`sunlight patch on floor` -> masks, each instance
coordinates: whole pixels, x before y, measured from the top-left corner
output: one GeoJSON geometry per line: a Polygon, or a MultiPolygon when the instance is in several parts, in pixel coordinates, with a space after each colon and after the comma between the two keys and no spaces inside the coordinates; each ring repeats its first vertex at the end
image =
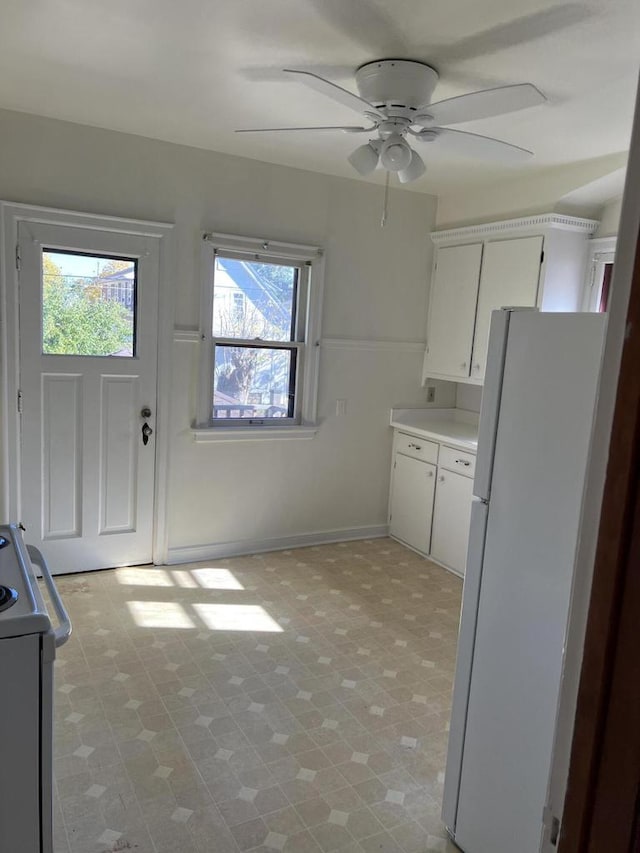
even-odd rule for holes
{"type": "Polygon", "coordinates": [[[201,587],[208,589],[217,589],[244,590],[243,586],[232,573],[227,569],[220,568],[206,567],[191,570],[191,574],[201,587]]]}
{"type": "Polygon", "coordinates": [[[139,627],[152,628],[192,629],[196,627],[182,605],[174,602],[150,601],[126,601],[127,606],[135,622],[139,627]]]}
{"type": "Polygon", "coordinates": [[[203,603],[194,603],[193,608],[207,627],[213,630],[230,631],[262,632],[281,633],[283,629],[268,613],[264,608],[258,605],[213,604],[203,603]]]}
{"type": "Polygon", "coordinates": [[[191,572],[187,570],[172,570],[171,575],[176,585],[182,588],[198,588],[198,584],[192,576],[191,572]]]}

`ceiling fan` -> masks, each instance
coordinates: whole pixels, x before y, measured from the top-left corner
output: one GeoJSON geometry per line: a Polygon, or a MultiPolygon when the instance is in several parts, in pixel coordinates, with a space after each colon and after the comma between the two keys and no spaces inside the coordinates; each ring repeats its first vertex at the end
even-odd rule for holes
{"type": "Polygon", "coordinates": [[[483,90],[433,103],[431,97],[439,78],[437,71],[425,62],[399,59],[383,59],[363,64],[354,72],[358,95],[310,71],[284,69],[285,73],[293,75],[301,82],[365,116],[370,122],[369,126],[292,127],[241,129],[237,133],[280,132],[311,132],[340,131],[351,134],[370,134],[369,142],[355,149],[347,159],[358,173],[365,176],[379,167],[396,174],[401,183],[408,183],[419,178],[426,170],[425,162],[409,143],[408,139],[445,146],[448,150],[464,156],[495,160],[501,163],[520,163],[532,156],[531,151],[503,141],[469,132],[450,129],[446,126],[507,113],[538,105],[546,101],[545,97],[531,82],[483,90]]]}

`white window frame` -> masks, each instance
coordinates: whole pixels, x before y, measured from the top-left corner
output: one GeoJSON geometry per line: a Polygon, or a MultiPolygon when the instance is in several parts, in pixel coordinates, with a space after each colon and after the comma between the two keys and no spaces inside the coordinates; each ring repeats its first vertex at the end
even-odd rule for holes
{"type": "Polygon", "coordinates": [[[317,399],[319,372],[321,316],[324,281],[324,256],[320,247],[280,242],[214,232],[203,234],[202,263],[202,282],[200,312],[200,361],[198,406],[196,420],[192,431],[197,442],[225,440],[229,441],[292,438],[312,438],[317,432],[317,399]],[[234,339],[216,339],[212,333],[213,299],[215,261],[217,254],[248,260],[297,266],[303,270],[299,283],[297,329],[296,340],[283,342],[283,346],[297,348],[294,418],[266,419],[260,423],[239,419],[216,419],[212,418],[213,396],[213,358],[215,342],[232,344],[234,339]]]}
{"type": "Polygon", "coordinates": [[[607,237],[605,238],[595,238],[590,241],[587,268],[587,274],[584,291],[582,310],[588,312],[598,312],[602,291],[604,277],[605,265],[614,263],[615,260],[617,237],[607,237]]]}

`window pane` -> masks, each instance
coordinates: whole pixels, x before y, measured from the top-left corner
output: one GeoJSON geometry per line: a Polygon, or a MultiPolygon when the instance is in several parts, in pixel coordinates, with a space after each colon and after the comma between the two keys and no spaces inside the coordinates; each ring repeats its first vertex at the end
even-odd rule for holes
{"type": "Polygon", "coordinates": [[[610,289],[614,265],[613,263],[606,263],[604,268],[602,285],[598,311],[602,313],[607,312],[610,293],[610,289]]]}
{"type": "Polygon", "coordinates": [[[296,351],[288,349],[215,345],[214,367],[214,396],[213,419],[232,418],[251,418],[256,419],[293,417],[294,411],[295,364],[296,351]]]}
{"type": "Polygon", "coordinates": [[[215,258],[212,330],[213,337],[253,339],[257,338],[273,341],[288,341],[294,339],[296,290],[298,271],[296,267],[219,257],[215,258]]]}
{"type": "Polygon", "coordinates": [[[132,357],[135,353],[135,325],[137,260],[44,249],[42,253],[42,353],[47,354],[132,357]]]}

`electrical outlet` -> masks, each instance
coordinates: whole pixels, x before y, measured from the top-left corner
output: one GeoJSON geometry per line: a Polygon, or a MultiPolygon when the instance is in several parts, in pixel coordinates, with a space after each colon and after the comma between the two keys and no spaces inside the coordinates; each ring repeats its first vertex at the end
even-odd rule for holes
{"type": "Polygon", "coordinates": [[[347,401],[344,399],[336,399],[336,416],[344,416],[346,413],[346,407],[347,401]]]}
{"type": "Polygon", "coordinates": [[[435,386],[427,386],[427,390],[426,388],[427,393],[426,400],[429,404],[435,402],[435,394],[436,390],[435,386]]]}

